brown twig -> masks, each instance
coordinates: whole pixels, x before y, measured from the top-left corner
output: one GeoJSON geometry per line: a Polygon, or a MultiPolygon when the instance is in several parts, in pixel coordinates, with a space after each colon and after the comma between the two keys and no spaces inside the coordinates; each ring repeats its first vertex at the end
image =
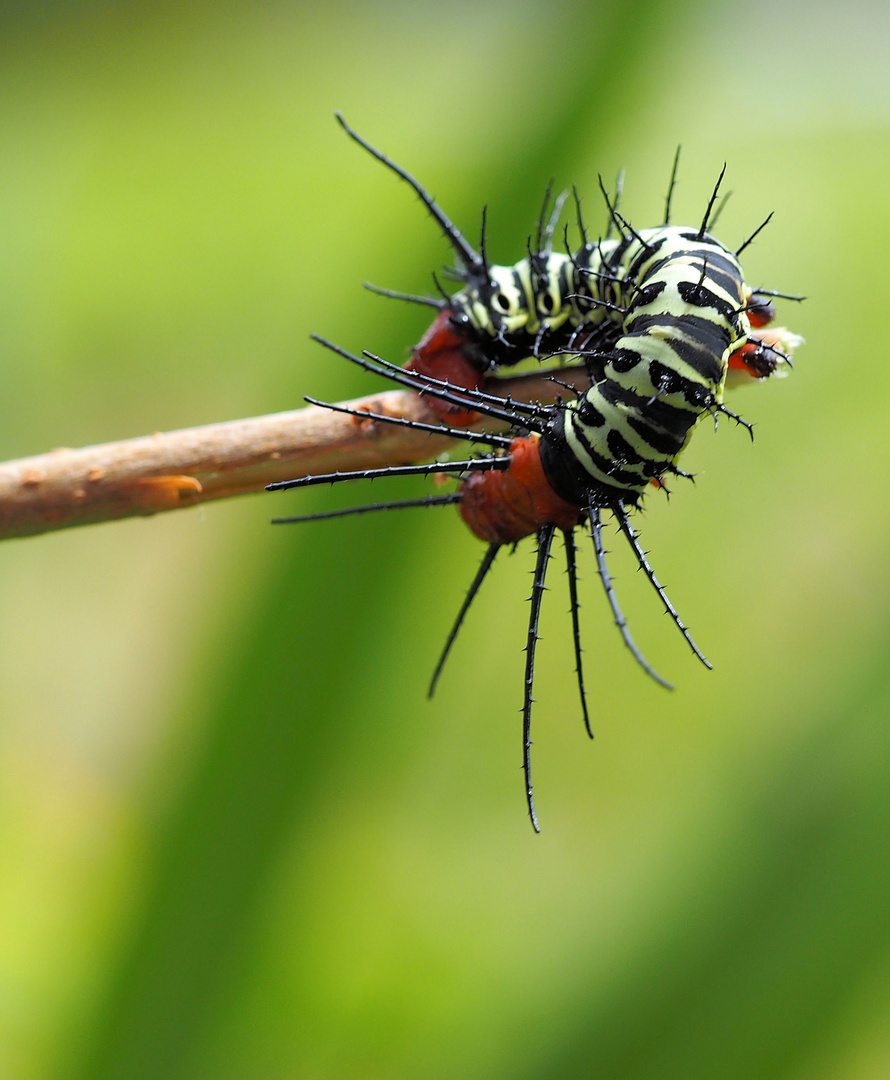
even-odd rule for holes
{"type": "MultiPolygon", "coordinates": [[[[310,406],[294,411],[176,431],[78,449],[64,449],[0,464],[0,539],[35,535],[53,530],[188,507],[214,499],[260,491],[269,483],[311,474],[423,461],[455,446],[452,439],[310,406]]],[[[436,420],[426,401],[409,391],[388,391],[347,403],[352,408],[435,424],[436,420]]],[[[533,375],[498,381],[499,393],[508,393],[518,401],[553,400],[557,387],[544,377],[533,375]]],[[[582,370],[562,370],[560,380],[582,387],[587,383],[582,370]]],[[[488,422],[485,430],[497,430],[504,425],[488,422]]]]}

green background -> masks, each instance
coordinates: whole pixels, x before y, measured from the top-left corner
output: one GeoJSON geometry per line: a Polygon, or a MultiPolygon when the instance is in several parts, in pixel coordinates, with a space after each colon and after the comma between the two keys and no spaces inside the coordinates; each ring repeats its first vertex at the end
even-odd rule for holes
{"type": "Polygon", "coordinates": [[[805,305],[781,304],[779,319],[808,337],[790,379],[738,391],[730,403],[758,425],[756,446],[729,422],[698,433],[687,457],[698,483],[649,500],[641,530],[655,567],[716,669],[698,666],[610,528],[618,590],[640,644],[678,689],[667,694],[635,668],[610,620],[587,549],[582,550],[583,632],[597,741],[587,742],[576,703],[566,589],[557,565],[544,605],[534,736],[540,837],[529,828],[522,795],[519,712],[532,544],[495,567],[431,704],[426,680],[482,550],[451,510],[270,529],[269,517],[367,499],[359,489],[247,498],[0,546],[0,1075],[11,1080],[224,1080],[593,1077],[597,1080],[878,1079],[890,1074],[890,759],[887,255],[890,230],[890,16],[884,3],[415,3],[5,4],[0,12],[0,459],[296,407],[305,392],[336,401],[380,385],[308,341],[311,330],[400,361],[430,313],[365,294],[362,280],[422,292],[448,252],[413,196],[341,134],[333,109],[422,178],[472,238],[487,203],[494,260],[521,258],[547,179],[578,184],[597,225],[596,177],[627,167],[625,210],[640,227],[657,223],[675,145],[684,144],[674,220],[697,221],[723,161],[734,193],[717,231],[733,247],[773,209],[776,218],[744,257],[750,282],[807,294],[805,305]]]}

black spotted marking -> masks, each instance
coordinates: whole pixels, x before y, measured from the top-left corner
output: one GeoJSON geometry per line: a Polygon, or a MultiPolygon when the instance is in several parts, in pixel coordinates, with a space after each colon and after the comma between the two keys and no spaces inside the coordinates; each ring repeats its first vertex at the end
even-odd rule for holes
{"type": "Polygon", "coordinates": [[[642,285],[635,290],[628,307],[628,319],[634,310],[640,307],[644,307],[654,303],[664,292],[667,288],[667,283],[663,281],[653,281],[642,285]]]}
{"type": "Polygon", "coordinates": [[[577,415],[586,428],[602,428],[606,423],[606,418],[598,408],[594,405],[590,395],[585,394],[579,399],[577,407],[577,415]]]}
{"type": "Polygon", "coordinates": [[[628,373],[634,369],[640,363],[643,358],[640,354],[628,348],[621,347],[613,350],[609,365],[616,373],[628,373]]]}
{"type": "Polygon", "coordinates": [[[616,464],[621,465],[641,465],[645,460],[617,429],[613,429],[608,432],[607,439],[608,449],[616,464]]]}
{"type": "Polygon", "coordinates": [[[731,323],[737,316],[737,309],[730,303],[707,288],[705,284],[689,282],[679,282],[677,288],[678,293],[684,302],[696,307],[713,309],[731,323]]]}
{"type": "Polygon", "coordinates": [[[653,385],[660,394],[680,397],[684,398],[691,408],[699,412],[706,410],[713,403],[715,395],[706,385],[694,382],[665,367],[660,361],[652,360],[649,364],[649,376],[653,385]]]}

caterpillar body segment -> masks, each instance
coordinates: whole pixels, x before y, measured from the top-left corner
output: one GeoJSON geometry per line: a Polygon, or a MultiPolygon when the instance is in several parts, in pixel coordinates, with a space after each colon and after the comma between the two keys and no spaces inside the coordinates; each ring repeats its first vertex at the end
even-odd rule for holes
{"type": "MultiPolygon", "coordinates": [[[[756,292],[743,284],[737,257],[705,232],[720,184],[715,187],[701,227],[666,225],[638,232],[623,218],[603,188],[609,214],[607,238],[588,241],[576,192],[581,247],[573,253],[553,251],[552,239],[565,196],[557,197],[549,214],[550,187],[526,256],[510,266],[489,263],[485,250],[484,217],[481,251],[477,252],[419,181],[357,134],[338,113],[337,118],[349,136],[412,187],[453,248],[457,265],[449,274],[461,287],[450,295],[436,282],[441,298],[420,297],[374,288],[383,295],[434,306],[440,312],[413,352],[407,368],[472,390],[482,387],[485,376],[533,357],[540,359],[580,353],[595,379],[602,377],[595,353],[625,349],[625,361],[641,347],[652,362],[661,348],[661,367],[683,379],[690,363],[696,370],[690,378],[716,383],[716,372],[696,368],[696,353],[713,354],[717,345],[702,340],[709,327],[690,333],[690,308],[703,308],[706,324],[715,325],[707,311],[717,311],[737,324],[729,366],[741,375],[763,380],[781,369],[786,357],[780,345],[763,345],[760,333],[775,317],[769,289],[756,292]]],[[[434,406],[448,423],[467,426],[479,415],[444,402],[434,406]]],[[[675,159],[664,213],[668,223],[679,157],[675,159]]],[[[666,377],[662,374],[649,393],[664,393],[666,377]]]]}

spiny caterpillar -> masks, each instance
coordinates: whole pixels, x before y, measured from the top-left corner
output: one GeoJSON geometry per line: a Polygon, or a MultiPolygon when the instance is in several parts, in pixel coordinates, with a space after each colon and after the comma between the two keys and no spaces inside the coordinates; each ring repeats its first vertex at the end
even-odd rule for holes
{"type": "Polygon", "coordinates": [[[367,352],[359,357],[318,336],[318,342],[354,363],[457,411],[459,424],[427,424],[315,401],[310,402],[373,421],[434,431],[487,448],[470,459],[307,476],[270,485],[271,490],[397,475],[449,475],[459,482],[455,493],[276,520],[285,524],[377,510],[456,504],[467,526],[489,546],[446,641],[430,685],[431,695],[462,623],[499,550],[533,534],[538,544],[527,636],[523,706],[523,765],[528,813],[538,832],[530,768],[532,692],[539,617],[552,541],[558,530],[564,538],[577,678],[585,725],[592,738],[582,669],[577,588],[575,530],[590,532],[597,569],[617,627],[636,661],[659,685],[670,686],[648,663],[632,639],[612,586],[603,543],[603,512],[609,510],[662,603],[699,660],[710,668],[649,565],[629,516],[651,484],[663,487],[667,475],[689,476],[676,464],[700,418],[722,412],[745,424],[723,405],[723,391],[730,366],[763,378],[788,361],[785,351],[800,340],[780,329],[766,342],[756,331],[773,315],[764,290],[753,290],[746,284],[737,254],[728,250],[707,232],[720,181],[698,227],[663,226],[636,232],[606,196],[610,217],[620,236],[589,243],[579,218],[584,243],[579,253],[558,258],[549,252],[537,280],[547,286],[549,314],[527,289],[537,256],[543,258],[556,220],[547,223],[545,244],[515,268],[489,267],[483,256],[478,266],[460,234],[416,182],[392,165],[412,184],[457,249],[467,275],[463,292],[443,298],[440,316],[465,333],[453,351],[473,379],[443,377],[431,352],[433,372],[415,361],[406,370],[367,352]],[[539,356],[545,340],[550,351],[569,351],[586,365],[592,384],[569,402],[522,404],[481,388],[485,370],[510,361],[510,349],[539,356]],[[465,417],[474,414],[507,423],[509,435],[468,432],[465,417]],[[514,322],[506,322],[505,304],[496,297],[512,295],[514,322]],[[515,292],[505,289],[511,272],[515,292]]]}
{"type": "MultiPolygon", "coordinates": [[[[599,181],[610,214],[605,238],[589,241],[578,194],[574,192],[581,247],[571,252],[566,233],[565,252],[553,251],[553,238],[565,196],[557,197],[549,214],[551,187],[547,188],[533,243],[528,237],[527,256],[511,266],[490,264],[486,251],[486,213],[483,209],[480,249],[478,254],[429,193],[412,175],[355,132],[338,112],[337,119],[348,135],[413,189],[450,244],[458,264],[445,272],[463,288],[449,295],[433,275],[440,297],[417,296],[365,284],[381,295],[435,307],[439,313],[413,352],[408,368],[468,388],[481,389],[486,374],[533,357],[545,360],[561,354],[586,357],[613,347],[625,328],[628,298],[636,287],[640,268],[636,262],[642,246],[665,243],[677,250],[689,247],[689,234],[694,233],[693,242],[705,241],[704,231],[669,225],[679,154],[675,158],[665,205],[663,227],[637,233],[617,210],[620,179],[614,204],[599,181]]],[[[737,372],[759,380],[782,371],[795,340],[782,329],[764,330],[775,314],[770,297],[801,298],[771,290],[745,287],[740,303],[747,318],[746,344],[733,352],[729,365],[737,372]]],[[[437,411],[453,425],[466,425],[478,418],[473,413],[455,406],[437,405],[437,411]]],[[[723,176],[721,172],[705,217],[709,219],[723,176]]],[[[769,217],[735,253],[737,257],[769,221],[769,217]]]]}

